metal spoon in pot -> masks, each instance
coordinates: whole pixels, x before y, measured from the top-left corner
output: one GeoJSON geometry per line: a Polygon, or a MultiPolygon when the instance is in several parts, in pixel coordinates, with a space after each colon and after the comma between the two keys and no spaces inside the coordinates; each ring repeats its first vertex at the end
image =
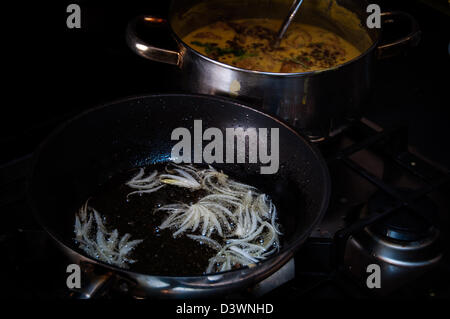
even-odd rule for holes
{"type": "Polygon", "coordinates": [[[272,45],[274,48],[278,47],[282,39],[291,23],[295,17],[303,1],[304,0],[294,0],[294,1],[289,11],[289,13],[284,20],[272,45]]]}

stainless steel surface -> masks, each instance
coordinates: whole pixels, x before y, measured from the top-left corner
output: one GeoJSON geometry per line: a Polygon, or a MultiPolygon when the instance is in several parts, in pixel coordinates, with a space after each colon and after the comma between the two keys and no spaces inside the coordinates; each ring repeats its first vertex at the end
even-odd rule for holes
{"type": "Polygon", "coordinates": [[[275,273],[257,284],[250,289],[249,294],[252,297],[261,297],[276,288],[286,283],[295,278],[295,262],[293,258],[289,261],[275,273]]]}
{"type": "Polygon", "coordinates": [[[160,48],[150,45],[141,40],[134,31],[138,22],[143,21],[156,25],[167,25],[167,20],[155,17],[145,16],[139,16],[131,21],[128,25],[126,35],[126,40],[130,48],[136,53],[141,56],[154,61],[161,62],[174,65],[178,65],[181,61],[179,52],[160,48]]]}
{"type": "Polygon", "coordinates": [[[242,292],[243,287],[250,287],[254,286],[255,290],[248,292],[252,295],[258,296],[289,280],[294,276],[293,269],[293,252],[283,252],[250,268],[244,268],[240,270],[208,275],[180,277],[160,276],[151,276],[125,270],[121,270],[77,253],[63,244],[58,245],[73,262],[89,268],[98,268],[104,272],[96,277],[92,275],[88,285],[81,290],[77,292],[77,298],[86,299],[97,296],[104,286],[112,281],[126,283],[126,292],[132,296],[139,298],[155,297],[160,298],[202,298],[227,295],[242,292]]]}
{"type": "Polygon", "coordinates": [[[376,235],[368,229],[358,236],[350,237],[347,243],[344,262],[349,272],[359,278],[364,282],[368,275],[367,270],[368,265],[373,264],[380,266],[381,274],[381,289],[376,290],[381,294],[386,294],[398,288],[434,267],[442,257],[442,253],[439,249],[439,231],[434,231],[429,238],[406,243],[389,240],[376,235]]]}
{"type": "MultiPolygon", "coordinates": [[[[344,263],[349,271],[363,282],[368,275],[367,270],[368,265],[373,264],[380,266],[381,274],[381,286],[380,293],[385,294],[400,287],[435,266],[442,257],[442,249],[440,231],[425,219],[420,216],[416,216],[405,208],[399,208],[395,214],[366,227],[360,232],[355,234],[348,239],[344,257],[344,263]]],[[[377,191],[371,198],[361,212],[361,217],[377,214],[380,210],[389,205],[389,197],[377,191]]],[[[427,199],[419,203],[430,216],[434,215],[435,206],[431,200],[427,199]]]]}
{"type": "MultiPolygon", "coordinates": [[[[154,296],[161,297],[160,291],[164,292],[163,297],[169,298],[176,297],[195,297],[200,296],[196,293],[192,294],[197,288],[190,282],[186,287],[179,284],[174,287],[173,283],[158,277],[147,278],[138,280],[131,279],[127,276],[122,276],[116,272],[105,271],[90,262],[85,262],[81,259],[77,260],[73,261],[80,262],[84,280],[81,289],[72,289],[71,298],[80,299],[94,299],[99,297],[110,289],[114,289],[125,295],[140,299],[148,298],[148,289],[142,289],[142,287],[137,287],[137,283],[144,287],[153,286],[152,292],[154,296]],[[173,286],[177,293],[169,292],[173,286]],[[95,275],[94,270],[101,272],[95,275]]],[[[245,289],[239,289],[227,291],[227,296],[234,298],[260,297],[288,282],[295,278],[295,262],[293,257],[289,261],[271,275],[259,282],[245,289]]],[[[202,297],[211,296],[215,294],[203,292],[202,297]]]]}
{"type": "MultiPolygon", "coordinates": [[[[34,165],[31,173],[30,202],[38,222],[60,245],[63,251],[77,264],[86,263],[98,266],[104,273],[111,271],[116,279],[126,282],[129,293],[136,297],[155,296],[160,298],[205,297],[230,293],[250,287],[270,276],[290,260],[322,218],[327,208],[330,194],[330,179],[325,162],[318,151],[294,130],[270,116],[229,99],[207,96],[166,94],[129,98],[90,110],[63,124],[42,143],[35,155],[34,165]],[[142,165],[142,161],[150,162],[168,158],[173,146],[167,137],[176,127],[187,127],[201,114],[206,127],[228,127],[229,123],[245,128],[260,125],[279,128],[281,141],[285,146],[279,155],[280,168],[277,174],[264,179],[278,189],[279,199],[290,205],[279,212],[279,218],[283,221],[285,234],[281,249],[269,258],[258,263],[230,271],[209,275],[177,276],[166,276],[150,275],[116,267],[83,255],[83,251],[74,244],[72,235],[73,223],[66,218],[74,215],[67,209],[68,215],[60,214],[60,210],[40,209],[36,201],[45,202],[49,194],[51,199],[56,198],[69,207],[69,200],[76,200],[72,196],[66,200],[49,187],[52,177],[44,166],[58,172],[56,178],[67,174],[53,163],[53,159],[82,179],[73,178],[74,188],[86,193],[77,193],[78,197],[85,198],[107,180],[115,172],[142,165]],[[126,153],[127,158],[111,162],[109,151],[100,149],[102,145],[110,150],[127,148],[131,139],[136,145],[126,153]],[[71,145],[70,150],[63,152],[67,159],[47,154],[53,152],[60,153],[59,141],[65,145],[71,145]],[[86,163],[75,159],[74,154],[91,154],[95,159],[90,158],[86,163]],[[95,123],[97,118],[102,120],[102,126],[95,125],[81,129],[75,124],[95,123]],[[185,115],[172,117],[170,122],[165,121],[168,112],[185,115]],[[148,140],[160,142],[164,145],[148,145],[148,140]],[[99,158],[106,158],[113,167],[104,164],[104,160],[99,158]],[[41,179],[46,183],[44,187],[37,186],[41,179]],[[140,149],[140,140],[147,146],[140,149]],[[242,120],[236,123],[233,117],[238,117],[242,120]],[[149,128],[154,130],[149,138],[149,128]],[[71,138],[76,139],[77,143],[72,143],[71,138]],[[304,208],[296,211],[300,204],[304,208]],[[118,169],[117,164],[125,166],[118,169]],[[306,201],[303,206],[302,197],[306,201]]],[[[242,173],[247,165],[229,167],[229,171],[242,173]]],[[[74,193],[65,191],[65,195],[74,193]]]]}
{"type": "Polygon", "coordinates": [[[295,0],[292,5],[288,14],[280,27],[279,31],[278,31],[276,39],[273,45],[274,47],[278,47],[280,43],[291,23],[294,19],[298,11],[298,10],[303,2],[303,0],[295,0]]]}
{"type": "MultiPolygon", "coordinates": [[[[263,1],[257,0],[246,1],[244,5],[241,1],[205,1],[185,0],[173,2],[170,12],[169,21],[172,36],[178,44],[178,56],[179,60],[175,61],[175,52],[170,52],[170,63],[178,65],[181,70],[179,79],[181,88],[190,92],[234,97],[280,118],[306,134],[313,140],[320,140],[341,127],[346,120],[359,117],[363,103],[368,96],[372,85],[372,74],[380,30],[367,28],[365,23],[367,16],[366,10],[368,2],[360,0],[345,0],[337,2],[329,0],[317,2],[305,2],[294,20],[316,25],[333,30],[360,49],[363,53],[353,60],[330,69],[301,73],[273,73],[247,70],[224,64],[209,58],[194,50],[181,40],[183,36],[201,26],[225,17],[230,19],[247,18],[270,18],[283,19],[292,1],[280,0],[263,1]],[[347,18],[344,22],[335,17],[342,16],[342,11],[347,18]]],[[[142,56],[152,60],[165,62],[168,52],[136,39],[135,30],[129,26],[127,39],[130,48],[142,56]]],[[[410,35],[407,39],[383,45],[383,51],[415,42],[418,37],[410,35]]]]}

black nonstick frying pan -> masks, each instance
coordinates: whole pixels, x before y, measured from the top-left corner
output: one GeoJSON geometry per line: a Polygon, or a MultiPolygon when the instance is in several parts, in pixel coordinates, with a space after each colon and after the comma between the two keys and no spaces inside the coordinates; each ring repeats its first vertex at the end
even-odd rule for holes
{"type": "Polygon", "coordinates": [[[318,224],[327,207],[330,193],[330,182],[327,168],[320,154],[292,129],[270,116],[229,99],[198,95],[154,95],[126,99],[90,110],[67,122],[57,129],[36,151],[29,190],[30,203],[38,220],[45,229],[60,245],[70,258],[83,266],[87,265],[103,272],[103,276],[95,277],[85,290],[87,296],[106,279],[119,278],[128,282],[132,294],[140,296],[156,295],[162,297],[206,296],[229,292],[257,283],[273,273],[285,264],[318,224]],[[95,260],[83,254],[76,246],[73,240],[74,214],[87,198],[114,175],[132,168],[169,161],[173,145],[178,141],[171,141],[171,133],[175,128],[182,127],[193,130],[194,120],[202,119],[203,130],[209,127],[220,128],[224,133],[226,128],[279,128],[279,169],[277,174],[260,175],[260,163],[212,164],[234,178],[255,186],[271,196],[277,204],[280,222],[284,228],[283,245],[278,253],[250,268],[246,267],[216,274],[178,277],[172,276],[161,276],[124,270],[95,260]]]}

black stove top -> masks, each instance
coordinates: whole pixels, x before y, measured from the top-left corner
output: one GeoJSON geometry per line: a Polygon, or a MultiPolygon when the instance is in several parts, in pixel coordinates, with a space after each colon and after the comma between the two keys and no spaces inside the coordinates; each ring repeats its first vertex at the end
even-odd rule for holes
{"type": "MultiPolygon", "coordinates": [[[[447,80],[441,80],[440,73],[447,74],[449,69],[448,37],[442,37],[436,30],[449,30],[449,16],[422,1],[400,1],[394,6],[387,1],[378,1],[382,7],[410,11],[418,20],[423,32],[422,43],[408,55],[378,62],[375,82],[375,88],[364,118],[349,124],[347,128],[333,137],[317,145],[327,161],[331,176],[333,190],[330,206],[324,219],[295,257],[286,280],[270,286],[265,296],[291,300],[301,297],[324,298],[450,298],[449,238],[450,234],[450,185],[448,144],[450,120],[448,115],[447,80]],[[385,289],[369,289],[366,284],[367,272],[358,260],[368,260],[391,268],[390,286],[385,289]],[[409,266],[413,271],[402,272],[400,265],[409,266]],[[349,251],[360,258],[349,258],[349,251]],[[406,248],[414,254],[402,254],[406,248]]],[[[21,65],[12,79],[12,84],[20,83],[20,93],[17,87],[8,92],[14,102],[2,119],[0,167],[0,211],[3,219],[0,225],[0,247],[3,256],[0,265],[0,280],[8,297],[35,299],[71,298],[65,283],[67,260],[35,221],[25,198],[28,171],[33,151],[40,141],[60,123],[83,110],[103,102],[134,94],[161,92],[180,92],[170,84],[177,71],[172,68],[135,57],[126,47],[121,35],[128,19],[142,12],[164,14],[167,6],[110,5],[98,1],[82,4],[88,13],[83,31],[78,33],[67,30],[57,10],[65,12],[65,5],[35,9],[49,17],[43,24],[44,35],[39,38],[33,37],[35,31],[25,28],[32,44],[37,41],[39,49],[32,62],[20,52],[21,65]]],[[[108,292],[103,297],[115,297],[115,292],[108,292]]]]}

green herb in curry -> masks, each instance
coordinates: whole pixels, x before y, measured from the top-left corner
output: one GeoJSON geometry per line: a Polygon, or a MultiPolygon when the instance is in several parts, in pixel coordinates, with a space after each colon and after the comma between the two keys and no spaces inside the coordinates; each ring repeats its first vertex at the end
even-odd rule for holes
{"type": "Polygon", "coordinates": [[[245,50],[244,50],[240,48],[235,48],[229,47],[221,48],[217,46],[217,43],[205,43],[197,41],[193,41],[190,43],[199,46],[204,47],[205,49],[206,54],[210,55],[214,57],[218,57],[223,56],[228,54],[232,54],[238,57],[244,56],[246,54],[245,50]]]}

